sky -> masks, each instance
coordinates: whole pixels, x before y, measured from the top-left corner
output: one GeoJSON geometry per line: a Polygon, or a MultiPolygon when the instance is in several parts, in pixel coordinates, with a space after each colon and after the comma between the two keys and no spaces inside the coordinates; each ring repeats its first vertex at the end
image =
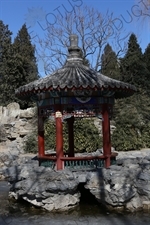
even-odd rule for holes
{"type": "MultiPolygon", "coordinates": [[[[33,0],[0,0],[0,18],[5,24],[9,25],[9,29],[13,32],[13,38],[16,36],[19,30],[25,22],[28,28],[28,31],[32,39],[33,44],[34,42],[34,38],[37,34],[41,38],[44,34],[45,30],[44,23],[47,17],[48,23],[55,23],[56,15],[57,13],[63,15],[65,12],[65,10],[71,11],[73,7],[78,7],[82,5],[87,5],[96,9],[105,14],[108,9],[110,13],[113,12],[113,16],[115,20],[116,30],[119,25],[123,27],[126,31],[133,32],[136,34],[139,43],[143,51],[144,51],[146,47],[150,41],[150,28],[148,19],[150,19],[148,14],[147,16],[147,20],[144,21],[141,19],[143,12],[139,10],[138,4],[143,0],[33,0]]],[[[38,67],[42,74],[42,65],[38,67]]]]}

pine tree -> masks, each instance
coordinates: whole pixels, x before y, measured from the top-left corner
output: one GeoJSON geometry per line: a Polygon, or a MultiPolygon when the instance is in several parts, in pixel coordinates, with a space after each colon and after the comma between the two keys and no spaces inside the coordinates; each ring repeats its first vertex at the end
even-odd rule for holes
{"type": "Polygon", "coordinates": [[[137,91],[132,97],[122,100],[116,101],[115,110],[115,115],[116,129],[113,135],[113,145],[119,150],[125,150],[138,149],[142,147],[150,147],[150,142],[148,137],[150,134],[150,108],[147,79],[148,77],[148,71],[146,67],[146,63],[143,56],[140,46],[137,41],[136,35],[132,34],[131,35],[128,42],[128,48],[126,53],[124,57],[121,61],[121,68],[120,66],[121,72],[122,80],[129,83],[133,84],[137,87],[137,91]]]}
{"type": "Polygon", "coordinates": [[[147,74],[148,74],[147,79],[147,88],[149,95],[150,93],[149,89],[150,91],[150,42],[145,50],[143,57],[145,64],[146,62],[147,74]]]}
{"type": "Polygon", "coordinates": [[[9,72],[11,61],[12,49],[11,38],[12,32],[8,29],[8,25],[5,25],[0,19],[0,82],[0,105],[5,105],[8,103],[7,98],[7,92],[9,92],[9,88],[11,83],[7,82],[9,74],[9,72]]]}
{"type": "Polygon", "coordinates": [[[36,62],[35,53],[35,46],[32,45],[30,35],[29,35],[27,30],[26,25],[23,25],[13,43],[12,45],[11,40],[11,34],[12,34],[9,30],[7,25],[5,26],[1,20],[0,23],[0,77],[1,81],[0,86],[0,105],[6,106],[8,104],[14,101],[19,103],[21,107],[22,108],[26,108],[32,105],[34,103],[30,102],[24,101],[18,99],[15,95],[15,89],[39,78],[38,73],[36,62]]]}
{"type": "Polygon", "coordinates": [[[126,82],[128,82],[135,85],[140,88],[144,87],[146,84],[147,73],[146,64],[143,59],[143,56],[141,48],[137,41],[137,38],[135,34],[131,34],[131,35],[128,42],[128,49],[124,57],[121,61],[121,73],[122,77],[121,79],[126,82]]]}
{"type": "Polygon", "coordinates": [[[39,78],[38,73],[36,61],[35,52],[35,47],[31,42],[31,38],[28,32],[26,25],[24,24],[20,30],[19,31],[17,36],[14,40],[14,45],[13,43],[15,54],[17,55],[18,53],[21,57],[23,62],[23,66],[25,74],[25,83],[28,83],[35,80],[39,78]]]}
{"type": "MultiPolygon", "coordinates": [[[[13,54],[15,66],[14,71],[14,76],[16,81],[16,85],[15,89],[16,89],[20,86],[24,85],[28,83],[38,79],[39,78],[37,66],[36,62],[35,51],[35,46],[33,46],[31,42],[31,38],[28,32],[26,25],[24,24],[20,30],[19,31],[15,39],[14,38],[13,49],[13,54]]],[[[18,99],[19,100],[15,100],[20,103],[21,108],[28,108],[26,107],[32,106],[33,103],[28,101],[21,101],[18,99]]]]}
{"type": "Polygon", "coordinates": [[[102,54],[101,61],[102,65],[101,63],[101,71],[100,71],[101,73],[114,79],[119,79],[120,77],[119,68],[119,64],[116,53],[113,51],[112,47],[108,44],[107,44],[104,49],[104,53],[102,54]]]}
{"type": "Polygon", "coordinates": [[[150,62],[149,64],[150,60],[150,43],[149,43],[146,48],[144,54],[144,61],[146,62],[147,66],[147,67],[149,70],[150,72],[150,62]]]}

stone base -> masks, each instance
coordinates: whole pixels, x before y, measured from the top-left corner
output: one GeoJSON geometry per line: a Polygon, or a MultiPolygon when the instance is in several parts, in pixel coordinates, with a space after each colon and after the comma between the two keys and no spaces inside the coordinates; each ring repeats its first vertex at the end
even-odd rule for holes
{"type": "MultiPolygon", "coordinates": [[[[94,196],[96,200],[110,210],[117,211],[125,210],[132,212],[142,210],[150,210],[150,154],[148,154],[143,157],[139,157],[124,159],[118,159],[116,165],[112,165],[109,169],[101,168],[91,171],[80,170],[76,171],[72,171],[68,169],[58,171],[38,165],[38,160],[35,160],[35,157],[29,155],[25,155],[21,157],[13,158],[11,163],[5,164],[1,170],[1,176],[5,177],[11,184],[10,194],[17,199],[22,198],[27,201],[36,206],[41,207],[50,211],[52,210],[57,211],[67,210],[76,206],[80,200],[80,196],[79,185],[81,184],[94,196]]],[[[3,160],[8,158],[3,156],[3,160]]]]}
{"type": "Polygon", "coordinates": [[[150,210],[150,201],[143,201],[142,205],[143,203],[143,209],[146,210],[150,210]]]}

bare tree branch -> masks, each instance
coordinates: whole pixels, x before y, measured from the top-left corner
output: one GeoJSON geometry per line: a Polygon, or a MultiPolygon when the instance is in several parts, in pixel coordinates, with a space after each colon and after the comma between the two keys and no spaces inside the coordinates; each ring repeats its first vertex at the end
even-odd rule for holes
{"type": "Polygon", "coordinates": [[[115,49],[116,47],[118,56],[124,49],[122,44],[126,38],[126,36],[122,37],[120,29],[116,29],[113,24],[114,17],[113,13],[109,13],[109,10],[104,15],[99,12],[93,8],[86,6],[79,7],[75,7],[72,13],[67,12],[63,15],[57,15],[57,19],[55,24],[51,24],[47,22],[47,28],[45,32],[45,36],[43,40],[41,39],[37,40],[40,46],[38,50],[37,49],[38,56],[44,60],[45,64],[45,68],[46,74],[53,72],[53,70],[61,67],[65,62],[67,54],[67,49],[69,45],[69,35],[76,33],[79,37],[79,46],[81,47],[83,54],[83,59],[87,58],[86,59],[91,62],[90,66],[95,70],[99,71],[101,66],[101,58],[103,51],[104,47],[108,42],[111,44],[115,44],[115,49]]]}

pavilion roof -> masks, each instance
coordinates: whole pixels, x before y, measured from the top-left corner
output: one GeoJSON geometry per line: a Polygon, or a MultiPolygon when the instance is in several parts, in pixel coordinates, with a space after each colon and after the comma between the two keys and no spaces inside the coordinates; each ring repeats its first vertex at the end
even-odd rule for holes
{"type": "Polygon", "coordinates": [[[36,93],[52,90],[64,90],[66,91],[70,89],[84,89],[105,90],[113,90],[115,93],[115,98],[119,98],[131,96],[136,90],[135,86],[128,83],[125,83],[118,80],[113,79],[103,75],[100,73],[83,64],[83,60],[81,56],[81,50],[78,46],[78,39],[76,35],[71,35],[70,40],[71,45],[68,49],[69,54],[68,55],[65,65],[51,74],[47,76],[20,87],[16,91],[16,95],[19,97],[24,96],[29,97],[36,93]]]}

